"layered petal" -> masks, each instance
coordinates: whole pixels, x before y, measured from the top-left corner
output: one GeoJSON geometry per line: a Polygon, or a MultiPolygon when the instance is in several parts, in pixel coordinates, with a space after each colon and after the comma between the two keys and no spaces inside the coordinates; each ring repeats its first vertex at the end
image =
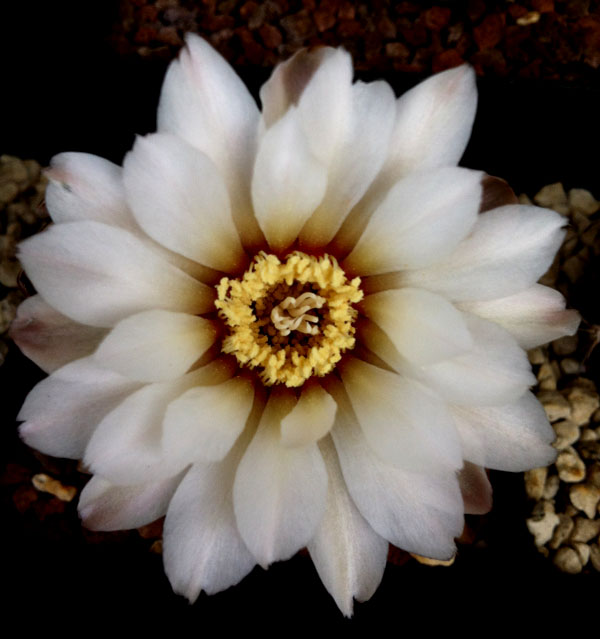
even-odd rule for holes
{"type": "Polygon", "coordinates": [[[452,406],[451,410],[461,439],[465,459],[477,465],[499,470],[518,472],[551,464],[556,456],[556,450],[549,445],[554,439],[555,435],[542,406],[532,393],[528,392],[515,401],[499,406],[452,406]]]}
{"type": "Polygon", "coordinates": [[[466,461],[458,476],[464,503],[464,509],[466,514],[482,515],[490,511],[492,506],[492,488],[485,470],[486,469],[466,461]]]}
{"type": "Polygon", "coordinates": [[[459,308],[499,324],[511,333],[523,348],[528,349],[544,344],[565,335],[575,335],[581,319],[578,312],[565,309],[565,300],[559,292],[545,286],[536,284],[523,291],[506,297],[484,301],[463,302],[458,304],[459,308]]]}
{"type": "Polygon", "coordinates": [[[349,358],[341,368],[342,379],[353,409],[366,439],[373,450],[385,462],[409,471],[434,472],[438,469],[451,470],[460,468],[462,461],[459,441],[450,415],[444,403],[434,394],[424,387],[410,379],[382,369],[355,358],[349,358]]]}
{"type": "Polygon", "coordinates": [[[252,182],[252,200],[256,216],[270,246],[276,249],[283,250],[294,242],[305,221],[311,216],[323,198],[327,187],[327,169],[311,152],[306,137],[303,133],[297,109],[292,106],[265,134],[261,140],[256,157],[252,182]]]}
{"type": "Polygon", "coordinates": [[[176,458],[171,460],[165,456],[162,448],[163,422],[168,404],[191,388],[200,385],[218,384],[229,378],[233,372],[232,367],[218,360],[174,381],[147,385],[131,395],[103,418],[95,431],[85,451],[84,462],[93,472],[117,485],[133,485],[169,477],[179,473],[187,463],[176,458]]]}
{"type": "Polygon", "coordinates": [[[290,412],[281,420],[281,442],[285,447],[304,446],[318,441],[328,433],[334,422],[337,407],[332,397],[318,384],[305,384],[298,401],[290,412]]]}
{"type": "Polygon", "coordinates": [[[233,218],[246,246],[259,246],[262,240],[262,235],[250,208],[249,189],[253,160],[255,155],[259,116],[257,105],[242,81],[216,50],[198,36],[188,33],[186,37],[186,46],[181,52],[179,58],[170,65],[163,84],[157,116],[158,131],[173,134],[200,150],[212,160],[224,178],[231,201],[233,218]]]}
{"type": "Polygon", "coordinates": [[[253,385],[248,379],[237,377],[212,386],[201,386],[192,388],[170,403],[167,409],[163,425],[163,436],[162,445],[166,458],[171,462],[176,461],[183,465],[196,461],[219,461],[226,456],[243,430],[253,405],[254,395],[253,385]]]}
{"type": "Polygon", "coordinates": [[[116,373],[100,368],[94,364],[91,358],[87,357],[73,362],[59,369],[36,385],[27,397],[18,415],[19,420],[25,421],[20,428],[20,435],[28,445],[48,455],[78,459],[82,457],[86,447],[95,429],[103,418],[132,393],[139,388],[139,384],[116,373]]]}
{"type": "Polygon", "coordinates": [[[59,154],[53,157],[49,168],[44,173],[49,179],[45,197],[46,205],[53,221],[57,223],[90,220],[134,230],[137,226],[127,205],[122,179],[122,168],[109,161],[94,155],[83,153],[68,152],[59,154]]]}
{"type": "Polygon", "coordinates": [[[92,477],[83,490],[80,497],[78,507],[79,514],[85,527],[92,530],[107,531],[123,530],[137,528],[152,522],[166,514],[168,506],[182,478],[182,473],[173,477],[163,480],[131,486],[116,486],[98,476],[92,477]]]}
{"type": "Polygon", "coordinates": [[[423,367],[413,373],[438,392],[448,401],[462,405],[497,405],[515,400],[526,392],[528,388],[536,383],[526,354],[511,335],[495,323],[465,314],[465,320],[473,339],[473,349],[469,352],[446,361],[423,367]]]}
{"type": "Polygon", "coordinates": [[[400,355],[417,365],[426,365],[451,358],[471,349],[473,342],[462,314],[450,303],[442,297],[424,290],[407,288],[384,291],[367,296],[361,306],[364,314],[377,324],[387,335],[400,355]]]}
{"type": "Polygon", "coordinates": [[[204,589],[210,595],[236,584],[252,570],[256,561],[244,543],[237,529],[232,502],[232,486],[239,454],[234,454],[219,463],[198,463],[192,466],[183,480],[169,506],[164,526],[163,558],[165,571],[175,592],[184,596],[192,603],[204,589]]]}
{"type": "Polygon", "coordinates": [[[395,282],[395,286],[416,286],[440,293],[455,301],[490,300],[514,294],[532,286],[550,266],[564,236],[565,218],[553,211],[532,206],[518,205],[506,205],[481,214],[473,231],[461,244],[448,259],[439,262],[425,269],[401,273],[395,282]]]}
{"type": "Polygon", "coordinates": [[[16,343],[24,354],[46,372],[50,373],[74,360],[82,358],[92,353],[106,334],[105,329],[85,325],[75,322],[52,308],[38,295],[34,295],[21,303],[17,310],[17,314],[10,327],[10,336],[16,343]]]}
{"type": "Polygon", "coordinates": [[[175,136],[159,133],[137,139],[132,151],[125,157],[123,178],[128,201],[139,225],[149,236],[169,249],[190,259],[215,269],[225,271],[235,270],[246,259],[233,221],[227,188],[221,175],[209,157],[175,136]]]}
{"type": "Polygon", "coordinates": [[[314,535],[325,509],[327,493],[327,473],[322,456],[316,443],[294,448],[284,447],[280,439],[280,421],[293,409],[294,399],[293,393],[273,391],[264,412],[256,434],[244,454],[237,471],[233,491],[235,516],[241,536],[259,564],[265,567],[275,561],[289,558],[308,543],[314,535]]]}
{"type": "Polygon", "coordinates": [[[58,224],[20,244],[19,258],[37,290],[49,304],[75,321],[94,326],[109,327],[124,317],[143,310],[158,308],[197,314],[211,310],[214,294],[211,289],[167,262],[128,231],[93,221],[58,224]]]}
{"type": "Polygon", "coordinates": [[[216,329],[212,322],[194,315],[157,309],[138,313],[118,322],[101,344],[94,355],[94,361],[99,365],[118,372],[132,379],[143,382],[165,381],[177,378],[186,373],[213,343],[216,337],[216,329]]]}
{"type": "Polygon", "coordinates": [[[314,536],[307,547],[320,578],[344,615],[350,617],[353,612],[353,598],[360,602],[368,600],[373,594],[381,581],[387,560],[388,542],[374,531],[359,512],[348,493],[341,471],[334,445],[329,437],[322,440],[319,446],[326,463],[328,474],[328,493],[326,510],[314,536]]]}
{"type": "Polygon", "coordinates": [[[328,388],[336,400],[338,407],[336,422],[331,432],[339,458],[344,480],[354,503],[372,528],[381,536],[393,544],[409,552],[437,559],[447,559],[455,554],[454,538],[461,534],[463,526],[463,502],[455,472],[438,468],[436,472],[413,472],[399,469],[385,462],[375,453],[367,442],[342,389],[338,386],[328,388]]]}
{"type": "Polygon", "coordinates": [[[475,225],[482,192],[482,172],[447,166],[431,172],[422,172],[409,175],[395,184],[370,218],[354,249],[343,263],[343,267],[362,276],[378,274],[407,269],[416,269],[432,265],[450,256],[475,225]]]}

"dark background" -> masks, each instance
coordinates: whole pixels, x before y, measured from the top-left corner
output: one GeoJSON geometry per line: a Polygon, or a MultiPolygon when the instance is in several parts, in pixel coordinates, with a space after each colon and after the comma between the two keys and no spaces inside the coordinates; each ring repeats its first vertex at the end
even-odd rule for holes
{"type": "MultiPolygon", "coordinates": [[[[451,626],[485,632],[513,622],[523,613],[535,629],[574,613],[577,626],[597,609],[600,581],[597,574],[572,576],[560,573],[535,550],[524,521],[528,511],[520,475],[492,473],[495,497],[493,512],[483,520],[471,520],[479,543],[461,548],[454,567],[430,569],[412,562],[404,566],[389,565],[380,588],[370,602],[357,606],[353,622],[343,620],[305,555],[262,571],[259,567],[237,587],[210,598],[202,595],[194,607],[172,593],[162,569],[160,556],[149,552],[149,543],[135,532],[114,534],[114,541],[100,541],[80,530],[74,502],[63,513],[38,521],[32,513],[21,515],[7,499],[2,502],[2,580],[8,589],[3,620],[15,619],[24,633],[34,625],[66,633],[87,634],[101,624],[120,634],[129,624],[140,634],[168,620],[172,631],[207,632],[216,625],[219,633],[242,625],[247,630],[275,630],[284,634],[305,625],[320,630],[324,623],[345,630],[385,625],[400,635],[415,623],[430,630],[451,626]]],[[[35,159],[46,165],[53,154],[66,150],[91,152],[120,163],[136,135],[151,132],[166,60],[117,55],[107,38],[118,16],[117,3],[71,1],[4,4],[0,10],[1,105],[0,153],[35,159]]],[[[480,103],[472,139],[461,164],[506,178],[516,191],[533,194],[544,185],[561,180],[566,187],[587,188],[600,197],[598,150],[600,146],[600,90],[597,78],[568,82],[488,76],[479,79],[480,103]]],[[[23,398],[42,374],[13,348],[0,372],[3,412],[9,416],[2,428],[2,458],[36,466],[32,453],[18,442],[14,419],[23,398]]],[[[399,93],[416,83],[422,76],[389,72],[383,76],[399,93]]],[[[241,75],[255,95],[269,70],[247,66],[241,75]]]]}

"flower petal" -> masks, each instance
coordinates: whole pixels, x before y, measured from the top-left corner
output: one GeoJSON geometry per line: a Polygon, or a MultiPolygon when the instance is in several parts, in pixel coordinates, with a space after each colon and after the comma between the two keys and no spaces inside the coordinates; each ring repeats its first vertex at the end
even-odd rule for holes
{"type": "Polygon", "coordinates": [[[175,475],[183,469],[186,464],[176,458],[172,460],[165,457],[162,447],[163,421],[168,404],[195,385],[219,384],[229,378],[233,372],[232,367],[218,360],[175,381],[147,385],[129,396],[102,420],[95,431],[85,451],[84,462],[94,474],[98,474],[112,483],[120,485],[131,485],[155,481],[175,475]]]}
{"type": "Polygon", "coordinates": [[[149,308],[160,308],[197,314],[211,310],[214,295],[212,290],[165,261],[128,231],[93,221],[68,223],[52,226],[44,232],[21,242],[19,257],[29,277],[38,291],[49,304],[72,319],[89,325],[109,327],[124,317],[149,308]]]}
{"type": "Polygon", "coordinates": [[[49,179],[45,197],[46,205],[53,221],[57,223],[91,220],[125,228],[132,231],[138,227],[127,206],[122,179],[122,168],[107,160],[87,153],[68,152],[59,154],[53,157],[49,169],[44,172],[49,179]]]}
{"type": "Polygon", "coordinates": [[[167,409],[163,425],[163,437],[162,446],[169,461],[177,460],[181,465],[198,461],[219,461],[226,456],[244,429],[253,404],[254,390],[252,383],[246,379],[237,377],[212,386],[201,386],[192,388],[170,403],[167,409]]]}
{"type": "Polygon", "coordinates": [[[482,190],[483,173],[455,167],[448,167],[429,172],[411,174],[394,185],[370,218],[354,249],[343,263],[343,267],[363,276],[428,266],[448,257],[476,224],[482,190]]]}
{"type": "Polygon", "coordinates": [[[103,341],[94,355],[95,362],[100,366],[114,370],[132,379],[143,382],[164,381],[177,378],[186,373],[214,342],[216,335],[216,329],[210,321],[188,314],[156,309],[138,313],[120,321],[103,341]]]}
{"type": "Polygon", "coordinates": [[[24,354],[46,372],[52,372],[74,360],[82,358],[92,353],[106,334],[104,329],[79,324],[59,313],[50,306],[38,295],[34,295],[21,303],[17,310],[17,314],[10,327],[10,336],[16,343],[24,354]]]}
{"type": "Polygon", "coordinates": [[[88,529],[102,531],[110,531],[132,529],[148,524],[165,515],[170,501],[182,478],[182,473],[162,481],[130,486],[116,486],[98,476],[92,477],[83,490],[79,499],[78,510],[84,526],[88,529]]]}
{"type": "Polygon", "coordinates": [[[465,507],[465,514],[483,515],[490,511],[492,506],[492,488],[485,470],[486,469],[466,461],[458,476],[465,507]]]}
{"type": "Polygon", "coordinates": [[[348,213],[365,193],[380,169],[386,157],[392,128],[395,102],[393,91],[387,83],[379,81],[367,84],[358,82],[352,86],[349,117],[329,166],[327,191],[319,207],[305,224],[300,235],[301,245],[314,246],[324,246],[332,239],[348,213]]]}
{"type": "Polygon", "coordinates": [[[351,617],[353,612],[353,600],[366,601],[372,596],[380,583],[387,563],[388,542],[377,534],[364,519],[354,504],[348,493],[341,471],[335,448],[330,438],[324,438],[319,445],[327,466],[328,476],[328,493],[326,510],[315,535],[307,547],[320,578],[342,612],[347,617],[351,617]]]}
{"type": "Polygon", "coordinates": [[[228,193],[222,177],[214,164],[206,155],[175,136],[164,134],[153,134],[145,137],[138,137],[132,151],[125,157],[123,178],[128,200],[137,221],[145,232],[156,241],[173,251],[212,268],[224,271],[236,270],[245,258],[232,217],[228,193]]]}
{"type": "Polygon", "coordinates": [[[384,291],[367,296],[361,305],[364,314],[379,325],[386,333],[400,354],[417,365],[424,365],[447,359],[463,353],[472,347],[472,339],[461,313],[450,303],[441,296],[419,289],[404,288],[384,291]]]}
{"type": "Polygon", "coordinates": [[[481,214],[473,231],[449,258],[422,270],[401,273],[396,286],[416,286],[440,293],[454,301],[488,300],[511,295],[532,286],[550,266],[564,236],[562,228],[566,219],[554,211],[532,206],[518,205],[507,205],[481,214]]]}
{"type": "Polygon", "coordinates": [[[549,423],[544,409],[532,393],[528,392],[515,401],[501,406],[476,407],[472,406],[452,406],[451,410],[463,445],[464,457],[472,463],[492,469],[519,472],[532,468],[546,466],[555,460],[556,450],[549,445],[555,439],[555,433],[549,423]]]}
{"type": "Polygon", "coordinates": [[[355,358],[348,358],[341,368],[341,376],[353,409],[369,444],[381,459],[402,469],[427,472],[433,468],[444,469],[459,469],[462,464],[460,444],[450,415],[444,403],[435,395],[416,382],[392,372],[384,370],[355,358]]]}
{"type": "Polygon", "coordinates": [[[313,213],[323,198],[327,185],[327,171],[325,166],[319,162],[309,150],[306,138],[301,129],[297,109],[292,107],[263,136],[258,149],[252,181],[252,199],[256,216],[270,246],[276,249],[283,250],[293,243],[304,223],[313,213]]]}
{"type": "Polygon", "coordinates": [[[255,435],[243,456],[236,474],[233,491],[235,513],[239,531],[246,544],[260,565],[264,567],[275,561],[289,558],[308,543],[313,536],[324,513],[327,493],[327,471],[317,444],[311,444],[304,447],[287,448],[282,446],[280,440],[280,424],[283,417],[292,409],[295,397],[290,393],[280,393],[272,392],[255,435]]]}
{"type": "Polygon", "coordinates": [[[184,596],[191,602],[195,601],[202,590],[211,595],[236,584],[252,570],[256,561],[245,545],[237,529],[232,502],[232,487],[238,454],[219,463],[198,463],[191,467],[178,489],[170,504],[164,526],[163,556],[165,571],[175,592],[184,596]]]}
{"type": "Polygon", "coordinates": [[[565,310],[565,299],[558,291],[535,283],[531,288],[525,290],[507,297],[485,301],[461,302],[457,307],[499,324],[513,335],[524,349],[528,349],[544,344],[565,335],[575,335],[581,319],[579,314],[573,310],[565,310]]]}
{"type": "Polygon", "coordinates": [[[281,422],[281,442],[283,446],[288,447],[305,446],[318,441],[328,433],[334,422],[337,407],[332,397],[318,384],[305,384],[299,399],[289,414],[284,417],[281,422]]]}
{"type": "Polygon", "coordinates": [[[81,458],[94,430],[105,415],[111,411],[129,395],[139,388],[139,384],[113,372],[97,367],[89,356],[73,362],[59,369],[36,385],[27,397],[17,419],[26,421],[20,428],[20,435],[28,445],[48,455],[77,459],[81,458]]]}
{"type": "Polygon", "coordinates": [[[186,46],[181,52],[178,60],[171,62],[164,81],[157,114],[158,131],[175,134],[207,155],[214,163],[227,181],[226,185],[231,199],[232,213],[239,232],[248,246],[260,245],[262,237],[258,224],[250,212],[249,189],[252,166],[255,154],[259,117],[257,105],[244,84],[221,55],[204,40],[189,32],[186,37],[186,46]]]}
{"type": "Polygon", "coordinates": [[[536,382],[525,352],[518,345],[512,336],[497,324],[465,314],[465,320],[473,338],[474,345],[472,351],[449,360],[421,368],[417,376],[450,402],[462,405],[499,405],[516,399],[536,382]]]}
{"type": "Polygon", "coordinates": [[[333,395],[338,405],[336,423],[331,432],[339,458],[344,479],[351,497],[363,516],[376,532],[391,543],[407,551],[437,559],[447,559],[454,555],[456,548],[453,540],[463,531],[463,503],[455,471],[443,471],[418,473],[399,469],[384,462],[374,452],[366,440],[342,388],[327,388],[333,395]]]}

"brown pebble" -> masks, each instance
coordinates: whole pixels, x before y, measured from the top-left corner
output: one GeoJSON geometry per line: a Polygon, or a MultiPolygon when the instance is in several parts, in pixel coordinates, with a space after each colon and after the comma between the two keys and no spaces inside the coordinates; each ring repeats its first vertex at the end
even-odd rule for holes
{"type": "Polygon", "coordinates": [[[535,11],[530,11],[520,16],[516,19],[516,23],[520,26],[527,26],[539,22],[541,16],[539,12],[535,11]]]}
{"type": "Polygon", "coordinates": [[[553,424],[553,425],[557,438],[553,444],[554,447],[558,450],[563,450],[574,443],[579,440],[579,428],[572,420],[562,420],[553,424]]]}
{"type": "Polygon", "coordinates": [[[548,471],[548,467],[543,467],[539,468],[535,468],[525,472],[525,486],[528,497],[538,500],[542,498],[547,475],[548,471]]]}
{"type": "Polygon", "coordinates": [[[587,482],[597,488],[600,488],[600,463],[596,463],[591,464],[588,468],[587,473],[587,482]]]}
{"type": "Polygon", "coordinates": [[[554,510],[554,506],[551,501],[543,500],[536,503],[532,512],[532,516],[526,520],[527,528],[534,537],[535,544],[539,547],[544,546],[552,537],[554,529],[559,523],[559,519],[554,510]]]}
{"type": "Polygon", "coordinates": [[[582,562],[577,552],[572,547],[561,547],[556,553],[553,560],[554,564],[562,571],[571,574],[576,574],[582,571],[582,562]]]}
{"type": "Polygon", "coordinates": [[[556,495],[560,487],[560,480],[558,475],[552,475],[547,478],[542,495],[544,499],[553,499],[556,495]]]}
{"type": "Polygon", "coordinates": [[[540,206],[551,208],[563,215],[568,215],[569,209],[567,195],[561,182],[544,186],[534,197],[534,202],[540,206]]]}
{"type": "Polygon", "coordinates": [[[600,406],[600,399],[597,393],[576,386],[569,391],[567,397],[572,407],[571,419],[579,426],[589,423],[591,416],[600,406]]]}
{"type": "Polygon", "coordinates": [[[597,507],[600,500],[600,489],[593,485],[585,483],[587,484],[579,484],[571,486],[569,492],[569,496],[572,504],[581,511],[583,512],[592,520],[595,516],[597,507]]]}
{"type": "Polygon", "coordinates": [[[565,358],[561,360],[560,365],[561,371],[566,375],[574,375],[578,374],[582,372],[582,364],[577,360],[573,358],[565,358]]]}
{"type": "Polygon", "coordinates": [[[541,390],[556,390],[557,386],[557,381],[558,377],[554,369],[554,368],[550,362],[546,362],[541,365],[537,374],[538,383],[541,390]]]}
{"type": "Polygon", "coordinates": [[[538,399],[542,404],[550,422],[554,422],[561,419],[569,419],[571,416],[571,406],[567,400],[557,391],[543,391],[537,394],[538,399]]]}
{"type": "Polygon", "coordinates": [[[584,517],[575,517],[574,528],[570,538],[570,542],[587,542],[591,540],[600,533],[600,519],[596,520],[588,519],[584,517]]]}
{"type": "Polygon", "coordinates": [[[581,481],[585,478],[585,465],[572,447],[568,447],[568,448],[560,452],[556,461],[556,467],[561,480],[568,483],[575,483],[581,481]]]}
{"type": "Polygon", "coordinates": [[[600,545],[596,544],[590,544],[590,557],[591,563],[595,570],[600,571],[600,545]]]}
{"type": "Polygon", "coordinates": [[[485,17],[481,24],[473,29],[473,37],[479,49],[479,50],[492,49],[500,42],[504,34],[505,18],[503,14],[493,14],[485,17]]]}
{"type": "Polygon", "coordinates": [[[59,481],[45,474],[41,473],[33,476],[32,483],[37,490],[41,492],[45,492],[50,494],[65,502],[71,502],[77,493],[77,489],[72,486],[65,486],[59,481]]]}
{"type": "Polygon", "coordinates": [[[573,542],[572,546],[576,551],[581,561],[583,568],[587,564],[590,558],[590,547],[586,544],[582,542],[573,542]]]}
{"type": "Polygon", "coordinates": [[[545,354],[543,349],[538,347],[528,351],[528,356],[530,363],[536,365],[543,364],[547,359],[547,355],[545,354]]]}
{"type": "Polygon", "coordinates": [[[561,356],[565,356],[573,354],[577,350],[578,342],[578,338],[576,334],[572,336],[565,336],[558,339],[552,342],[552,349],[556,355],[561,356]]]}
{"type": "Polygon", "coordinates": [[[568,199],[570,207],[574,210],[588,216],[593,214],[600,209],[600,202],[597,201],[589,191],[582,189],[574,189],[569,190],[568,199]]]}
{"type": "Polygon", "coordinates": [[[574,528],[574,519],[563,513],[558,514],[559,522],[557,526],[555,527],[552,538],[548,544],[549,547],[554,550],[558,549],[570,536],[574,528]]]}

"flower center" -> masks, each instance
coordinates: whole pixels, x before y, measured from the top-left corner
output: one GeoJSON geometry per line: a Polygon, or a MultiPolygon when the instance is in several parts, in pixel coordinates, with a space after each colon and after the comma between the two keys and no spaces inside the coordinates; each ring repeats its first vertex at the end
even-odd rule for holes
{"type": "Polygon", "coordinates": [[[331,372],[345,351],[354,347],[355,342],[353,325],[357,312],[352,306],[363,298],[359,277],[349,282],[334,258],[327,255],[317,258],[298,252],[291,253],[283,263],[274,255],[261,252],[255,258],[249,268],[240,279],[223,278],[217,286],[217,298],[215,305],[228,330],[222,346],[223,352],[234,355],[241,365],[260,369],[259,374],[266,385],[282,383],[290,387],[300,386],[313,375],[323,376],[331,372]]]}

